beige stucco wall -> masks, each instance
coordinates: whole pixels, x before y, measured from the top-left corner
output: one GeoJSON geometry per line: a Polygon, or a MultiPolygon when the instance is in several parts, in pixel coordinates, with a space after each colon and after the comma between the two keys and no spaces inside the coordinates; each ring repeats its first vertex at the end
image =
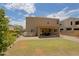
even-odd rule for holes
{"type": "Polygon", "coordinates": [[[60,22],[61,26],[60,24],[60,30],[61,28],[65,29],[61,31],[62,34],[74,36],[79,36],[79,30],[74,30],[74,28],[79,28],[79,25],[75,25],[75,22],[78,21],[79,21],[79,18],[70,18],[66,19],[60,22]],[[72,28],[72,30],[66,30],[66,28],[72,28]],[[71,24],[72,21],[72,26],[71,24]]]}
{"type": "Polygon", "coordinates": [[[60,22],[61,25],[60,28],[78,28],[79,26],[79,25],[75,25],[75,21],[79,21],[79,18],[70,18],[66,19],[60,22]],[[72,26],[71,24],[72,21],[72,26]]]}
{"type": "Polygon", "coordinates": [[[36,35],[36,31],[40,32],[37,30],[42,27],[47,27],[54,28],[58,29],[58,35],[59,33],[59,19],[54,18],[50,18],[40,17],[26,17],[26,30],[28,34],[28,35],[35,36],[36,35]],[[31,29],[35,30],[33,31],[35,32],[31,32],[31,29]]]}

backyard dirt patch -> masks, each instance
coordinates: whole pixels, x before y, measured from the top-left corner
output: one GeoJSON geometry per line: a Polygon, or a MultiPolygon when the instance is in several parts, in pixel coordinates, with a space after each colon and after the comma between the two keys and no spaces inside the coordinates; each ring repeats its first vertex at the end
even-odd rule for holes
{"type": "Polygon", "coordinates": [[[35,55],[44,55],[45,54],[44,49],[40,48],[36,48],[35,51],[35,55]]]}
{"type": "Polygon", "coordinates": [[[16,42],[14,46],[13,44],[13,48],[17,48],[17,47],[21,48],[25,48],[26,47],[27,49],[28,45],[26,41],[18,41],[17,44],[16,42]],[[18,44],[18,42],[19,42],[19,43],[18,44]]]}

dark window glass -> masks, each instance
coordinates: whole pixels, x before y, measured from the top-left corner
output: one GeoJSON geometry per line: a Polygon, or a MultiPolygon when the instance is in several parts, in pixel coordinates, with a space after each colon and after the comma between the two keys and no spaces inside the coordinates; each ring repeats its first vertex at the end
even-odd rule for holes
{"type": "Polygon", "coordinates": [[[71,20],[71,24],[72,26],[72,22],[71,20]]]}
{"type": "Polygon", "coordinates": [[[60,25],[62,25],[61,23],[60,25]]]}
{"type": "Polygon", "coordinates": [[[31,32],[34,32],[33,28],[32,30],[31,28],[31,32]]]}
{"type": "Polygon", "coordinates": [[[57,21],[57,24],[59,24],[59,21],[57,21]]]}
{"type": "Polygon", "coordinates": [[[79,25],[79,21],[77,21],[76,20],[75,25],[79,25]]]}
{"type": "Polygon", "coordinates": [[[59,30],[65,30],[63,28],[59,30]]]}
{"type": "Polygon", "coordinates": [[[66,28],[66,30],[72,30],[72,28],[66,28]]]}
{"type": "Polygon", "coordinates": [[[57,29],[54,29],[54,32],[57,32],[57,29]]]}
{"type": "Polygon", "coordinates": [[[79,30],[79,28],[74,28],[74,30],[79,30]]]}
{"type": "Polygon", "coordinates": [[[49,24],[49,21],[46,23],[49,24]]]}
{"type": "Polygon", "coordinates": [[[41,31],[44,32],[44,30],[41,31]]]}
{"type": "Polygon", "coordinates": [[[51,32],[51,29],[49,29],[49,32],[51,32]]]}

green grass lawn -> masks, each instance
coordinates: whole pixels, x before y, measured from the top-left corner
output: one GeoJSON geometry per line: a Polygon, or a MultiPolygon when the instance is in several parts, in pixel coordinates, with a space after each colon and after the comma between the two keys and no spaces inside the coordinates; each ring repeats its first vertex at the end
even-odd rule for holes
{"type": "Polygon", "coordinates": [[[19,55],[20,56],[21,55],[25,56],[24,55],[28,56],[33,55],[37,56],[38,55],[79,55],[79,43],[67,40],[63,39],[54,39],[50,40],[21,40],[16,42],[12,47],[13,48],[8,49],[6,53],[6,55],[16,55],[14,56],[19,55]]]}

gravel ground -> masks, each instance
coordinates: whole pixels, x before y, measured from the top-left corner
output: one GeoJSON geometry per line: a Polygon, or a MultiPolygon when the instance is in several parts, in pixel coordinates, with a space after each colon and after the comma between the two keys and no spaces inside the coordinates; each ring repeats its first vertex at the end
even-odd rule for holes
{"type": "Polygon", "coordinates": [[[79,37],[76,37],[64,35],[60,35],[61,37],[61,38],[74,41],[79,42],[79,37]]]}
{"type": "Polygon", "coordinates": [[[60,35],[60,37],[47,38],[43,38],[35,37],[29,37],[19,36],[21,37],[17,38],[17,42],[19,40],[38,40],[51,39],[61,39],[59,38],[64,39],[65,39],[74,41],[79,42],[79,37],[76,37],[64,35],[60,35]]]}

